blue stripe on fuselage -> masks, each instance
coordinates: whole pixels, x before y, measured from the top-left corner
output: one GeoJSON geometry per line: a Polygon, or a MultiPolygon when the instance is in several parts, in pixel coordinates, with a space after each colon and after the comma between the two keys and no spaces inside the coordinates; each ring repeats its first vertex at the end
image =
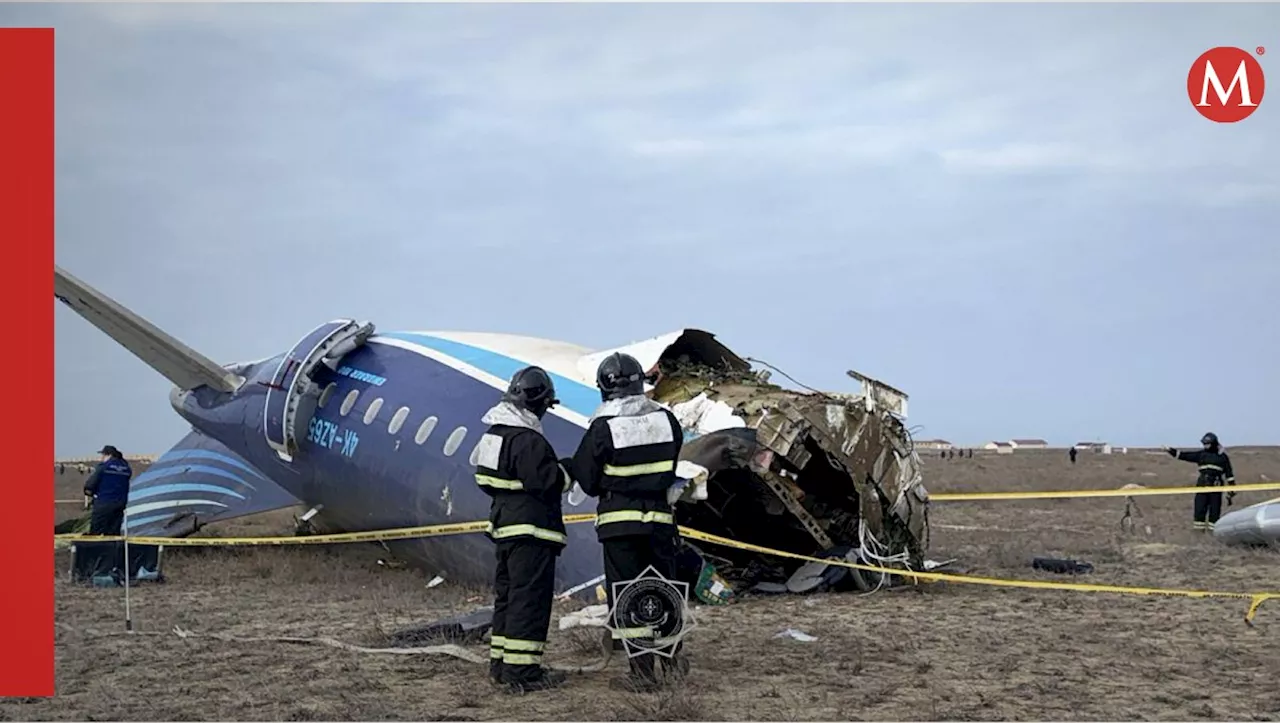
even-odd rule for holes
{"type": "Polygon", "coordinates": [[[137,489],[147,482],[164,477],[191,472],[216,476],[228,479],[242,484],[251,489],[257,489],[239,476],[226,470],[205,465],[194,464],[192,465],[176,465],[158,469],[150,468],[133,480],[133,488],[137,489]]]}
{"type": "MultiPolygon", "coordinates": [[[[533,363],[519,360],[502,354],[470,345],[424,334],[408,332],[391,332],[378,334],[381,336],[417,344],[446,354],[503,380],[508,380],[519,370],[533,363]]],[[[592,416],[601,403],[600,392],[594,387],[547,370],[556,388],[557,396],[564,407],[587,418],[592,416]]]]}
{"type": "Polygon", "coordinates": [[[225,487],[201,483],[174,483],[160,485],[132,491],[129,496],[130,502],[140,499],[178,492],[207,492],[235,497],[241,500],[245,500],[244,495],[225,487]]]}
{"type": "Polygon", "coordinates": [[[149,525],[159,522],[167,521],[174,516],[174,512],[167,512],[162,514],[149,516],[138,520],[130,521],[127,528],[135,531],[149,525]]]}
{"type": "Polygon", "coordinates": [[[217,461],[239,468],[261,479],[268,479],[264,474],[225,454],[201,448],[180,448],[171,450],[160,457],[150,467],[155,468],[165,464],[174,464],[183,462],[190,458],[199,458],[217,461]]]}

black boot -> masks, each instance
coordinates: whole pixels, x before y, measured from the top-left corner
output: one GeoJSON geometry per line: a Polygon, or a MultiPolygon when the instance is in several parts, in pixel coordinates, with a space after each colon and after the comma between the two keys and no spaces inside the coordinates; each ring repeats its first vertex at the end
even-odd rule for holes
{"type": "Polygon", "coordinates": [[[652,652],[635,657],[630,660],[630,672],[628,676],[620,680],[615,680],[610,683],[612,688],[641,693],[653,692],[661,688],[662,684],[655,673],[655,663],[652,652]]]}
{"type": "Polygon", "coordinates": [[[690,666],[688,660],[684,655],[678,653],[670,658],[662,658],[661,663],[664,674],[668,679],[679,680],[685,679],[688,675],[690,666]]]}
{"type": "Polygon", "coordinates": [[[523,693],[548,690],[555,688],[567,681],[567,675],[562,672],[540,667],[537,672],[531,675],[509,676],[506,691],[510,693],[523,693]]]}
{"type": "Polygon", "coordinates": [[[504,666],[502,659],[491,659],[490,663],[489,674],[490,681],[495,684],[503,684],[504,666]]]}

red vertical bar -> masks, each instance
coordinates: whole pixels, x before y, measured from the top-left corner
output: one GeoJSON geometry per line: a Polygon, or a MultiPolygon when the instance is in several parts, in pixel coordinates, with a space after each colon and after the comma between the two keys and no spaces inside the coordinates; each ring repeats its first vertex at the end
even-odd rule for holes
{"type": "Polygon", "coordinates": [[[11,331],[7,363],[20,365],[25,379],[8,387],[9,398],[2,423],[7,447],[4,480],[5,511],[0,525],[0,665],[0,696],[53,696],[54,666],[52,531],[54,516],[51,465],[53,458],[53,312],[54,190],[54,32],[52,28],[22,29],[0,28],[0,242],[4,247],[5,279],[0,286],[0,297],[11,331]]]}

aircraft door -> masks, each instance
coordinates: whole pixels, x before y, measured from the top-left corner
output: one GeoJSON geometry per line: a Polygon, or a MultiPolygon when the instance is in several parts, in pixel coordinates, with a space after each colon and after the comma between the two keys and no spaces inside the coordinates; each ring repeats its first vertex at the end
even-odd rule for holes
{"type": "Polygon", "coordinates": [[[283,461],[290,462],[298,447],[296,436],[297,423],[305,411],[304,406],[309,402],[313,408],[319,391],[312,377],[316,369],[323,363],[332,364],[363,344],[374,332],[374,325],[370,323],[361,324],[349,319],[340,319],[321,325],[302,338],[282,359],[269,384],[264,407],[264,426],[266,441],[283,461]]]}

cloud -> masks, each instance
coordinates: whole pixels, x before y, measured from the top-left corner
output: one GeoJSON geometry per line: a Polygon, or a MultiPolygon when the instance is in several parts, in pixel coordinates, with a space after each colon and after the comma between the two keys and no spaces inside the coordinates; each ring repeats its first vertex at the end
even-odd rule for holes
{"type": "MultiPolygon", "coordinates": [[[[985,438],[1008,419],[1025,419],[1034,436],[1090,436],[1058,418],[1121,434],[1171,434],[1201,413],[1189,407],[1152,422],[1148,414],[1182,378],[1231,377],[1253,392],[1214,407],[1243,434],[1262,426],[1280,391],[1254,353],[1275,354],[1275,341],[1258,340],[1267,274],[1280,272],[1270,230],[1280,226],[1280,126],[1268,100],[1244,123],[1216,126],[1194,112],[1184,90],[1189,62],[1214,43],[1255,44],[1257,29],[1280,21],[1275,5],[906,4],[133,4],[3,5],[4,24],[54,24],[58,34],[58,260],[215,359],[260,358],[334,315],[371,317],[383,328],[496,328],[604,346],[681,327],[692,319],[813,384],[842,388],[845,361],[909,390],[919,419],[943,436],[985,438]],[[1091,408],[1068,392],[1069,380],[1008,392],[1007,379],[1075,380],[1085,374],[1134,401],[1120,409],[1091,408]],[[1220,318],[1241,352],[1225,356],[1197,353],[1185,336],[1166,331],[1220,318]],[[635,302],[647,310],[627,321],[594,312],[635,302]],[[1156,359],[1159,371],[1131,373],[1156,359]]],[[[160,395],[154,416],[113,420],[138,432],[135,447],[161,448],[176,432],[155,376],[76,318],[59,315],[59,449],[99,444],[86,406],[98,391],[68,349],[116,380],[120,396],[160,395]]]]}
{"type": "Polygon", "coordinates": [[[1005,172],[1022,173],[1048,169],[1104,170],[1108,168],[1120,168],[1124,165],[1120,157],[1091,151],[1074,145],[1063,143],[1013,143],[985,149],[952,149],[942,151],[940,155],[947,168],[962,172],[1005,172]]]}

